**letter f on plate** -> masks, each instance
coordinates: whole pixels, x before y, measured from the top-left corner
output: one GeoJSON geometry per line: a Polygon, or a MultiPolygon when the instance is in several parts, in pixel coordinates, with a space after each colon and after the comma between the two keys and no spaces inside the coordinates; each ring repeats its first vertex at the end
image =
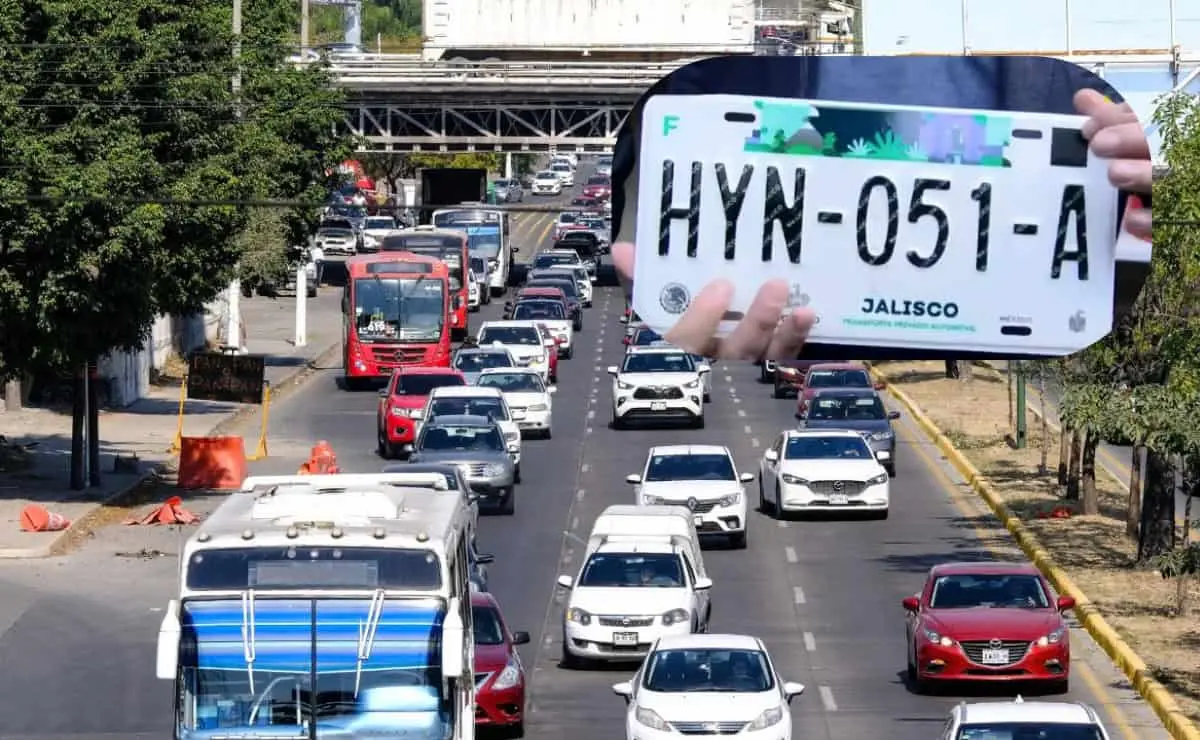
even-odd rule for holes
{"type": "Polygon", "coordinates": [[[677,129],[678,127],[679,116],[673,115],[668,115],[663,117],[663,137],[667,136],[671,131],[677,129]]]}

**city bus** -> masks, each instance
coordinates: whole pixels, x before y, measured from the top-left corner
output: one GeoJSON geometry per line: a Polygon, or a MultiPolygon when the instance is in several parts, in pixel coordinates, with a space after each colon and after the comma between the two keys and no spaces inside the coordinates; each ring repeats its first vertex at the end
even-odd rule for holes
{"type": "Polygon", "coordinates": [[[439,209],[432,214],[433,225],[439,228],[461,231],[467,235],[469,252],[473,255],[483,257],[488,261],[489,275],[489,288],[493,297],[503,296],[507,289],[511,273],[513,255],[518,249],[507,247],[507,229],[503,228],[507,220],[507,214],[500,210],[491,210],[472,205],[459,208],[439,209]]]}
{"type": "Polygon", "coordinates": [[[344,361],[343,378],[348,389],[389,377],[394,368],[409,365],[449,367],[451,353],[451,333],[449,316],[451,280],[447,265],[439,259],[407,252],[386,252],[353,257],[346,260],[347,279],[342,301],[344,328],[344,361]]]}
{"type": "Polygon", "coordinates": [[[419,226],[390,233],[381,239],[381,252],[404,251],[438,259],[446,263],[449,271],[451,300],[449,313],[452,339],[460,341],[469,334],[469,289],[470,255],[466,238],[459,231],[438,229],[432,226],[419,226]]]}
{"type": "Polygon", "coordinates": [[[250,477],[204,521],[183,547],[178,596],[168,603],[157,637],[156,676],[174,682],[174,740],[393,738],[473,740],[475,694],[473,628],[470,585],[470,507],[464,496],[450,494],[444,473],[413,472],[340,475],[250,477]]]}

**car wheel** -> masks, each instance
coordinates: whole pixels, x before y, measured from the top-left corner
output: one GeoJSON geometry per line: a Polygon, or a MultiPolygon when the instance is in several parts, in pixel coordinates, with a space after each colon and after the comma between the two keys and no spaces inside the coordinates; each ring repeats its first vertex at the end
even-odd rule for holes
{"type": "Polygon", "coordinates": [[[543,433],[543,439],[549,440],[553,438],[552,428],[547,428],[543,433]]]}
{"type": "Polygon", "coordinates": [[[746,549],[748,544],[748,539],[747,532],[743,530],[742,532],[731,534],[729,538],[730,544],[733,549],[746,549]]]}
{"type": "Polygon", "coordinates": [[[1057,680],[1049,682],[1049,692],[1055,694],[1063,695],[1069,693],[1070,685],[1069,678],[1057,680]]]}
{"type": "Polygon", "coordinates": [[[515,489],[511,487],[506,490],[499,508],[500,515],[510,516],[515,514],[515,489]]]}
{"type": "Polygon", "coordinates": [[[896,477],[896,467],[894,463],[889,465],[885,466],[885,468],[889,476],[893,478],[896,477]]]}
{"type": "Polygon", "coordinates": [[[563,355],[563,359],[571,359],[573,356],[573,345],[567,349],[563,355]]]}
{"type": "Polygon", "coordinates": [[[522,483],[521,469],[519,464],[515,467],[514,476],[514,483],[522,483]]]}
{"type": "Polygon", "coordinates": [[[567,637],[564,633],[561,660],[562,667],[571,670],[579,670],[586,667],[586,661],[570,653],[566,646],[567,637]]]}
{"type": "Polygon", "coordinates": [[[781,488],[778,482],[776,480],[774,497],[771,503],[773,517],[780,520],[784,519],[784,511],[782,505],[781,488]]]}
{"type": "Polygon", "coordinates": [[[765,498],[764,487],[761,478],[758,481],[758,508],[761,513],[766,513],[768,510],[767,503],[765,498]]]}
{"type": "Polygon", "coordinates": [[[391,447],[387,441],[386,437],[382,431],[377,431],[377,452],[380,457],[386,460],[393,458],[391,447]]]}
{"type": "Polygon", "coordinates": [[[610,427],[615,430],[620,430],[625,428],[625,422],[621,417],[614,415],[611,420],[610,427]]]}
{"type": "Polygon", "coordinates": [[[786,394],[784,390],[780,385],[776,383],[773,387],[773,397],[777,399],[782,399],[786,397],[786,394]]]}
{"type": "Polygon", "coordinates": [[[711,393],[709,392],[705,392],[703,396],[703,401],[706,403],[711,403],[711,393]]]}

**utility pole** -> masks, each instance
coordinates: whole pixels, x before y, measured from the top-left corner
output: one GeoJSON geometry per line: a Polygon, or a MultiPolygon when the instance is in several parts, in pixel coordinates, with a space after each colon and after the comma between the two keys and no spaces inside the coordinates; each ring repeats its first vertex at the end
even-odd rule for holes
{"type": "Polygon", "coordinates": [[[307,61],[307,55],[310,44],[310,0],[301,0],[301,22],[300,31],[301,61],[307,61]]]}
{"type": "Polygon", "coordinates": [[[1025,449],[1027,445],[1027,374],[1024,362],[1016,360],[1016,395],[1015,404],[1016,420],[1014,445],[1016,449],[1025,449]]]}
{"type": "Polygon", "coordinates": [[[86,366],[87,400],[87,433],[86,431],[88,481],[90,486],[98,488],[101,484],[99,424],[99,381],[98,366],[96,360],[90,360],[86,366]]]}
{"type": "MultiPolygon", "coordinates": [[[[227,290],[227,318],[224,345],[244,350],[241,339],[242,333],[240,310],[241,285],[240,278],[240,263],[235,268],[234,276],[227,290]]],[[[232,15],[233,55],[235,63],[231,84],[231,88],[234,98],[236,115],[241,118],[242,71],[240,62],[241,52],[242,18],[242,0],[233,0],[232,15]]]]}
{"type": "Polygon", "coordinates": [[[87,406],[87,377],[86,366],[82,365],[74,368],[72,375],[72,425],[70,467],[70,488],[77,491],[85,489],[87,485],[86,464],[86,428],[87,406]]]}

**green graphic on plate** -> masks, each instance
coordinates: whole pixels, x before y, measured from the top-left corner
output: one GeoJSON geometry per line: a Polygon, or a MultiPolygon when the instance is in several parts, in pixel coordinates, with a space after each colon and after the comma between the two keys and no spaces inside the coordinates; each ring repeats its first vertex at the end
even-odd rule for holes
{"type": "Polygon", "coordinates": [[[1012,118],[982,114],[951,114],[932,112],[845,108],[829,105],[819,107],[805,103],[770,103],[756,100],[758,126],[744,142],[744,152],[793,155],[922,162],[995,167],[1012,167],[1006,155],[1012,140],[1012,118]]]}

